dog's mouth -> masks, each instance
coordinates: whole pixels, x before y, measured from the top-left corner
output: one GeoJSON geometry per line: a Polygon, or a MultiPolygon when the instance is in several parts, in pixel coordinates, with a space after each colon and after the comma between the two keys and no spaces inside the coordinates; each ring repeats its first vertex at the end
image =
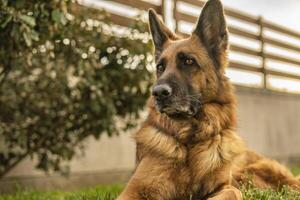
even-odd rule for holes
{"type": "Polygon", "coordinates": [[[171,118],[180,119],[188,118],[192,118],[200,112],[200,108],[201,106],[199,103],[195,102],[188,102],[187,104],[183,105],[173,104],[175,103],[169,102],[165,102],[157,101],[156,99],[156,107],[159,112],[167,115],[171,118]]]}

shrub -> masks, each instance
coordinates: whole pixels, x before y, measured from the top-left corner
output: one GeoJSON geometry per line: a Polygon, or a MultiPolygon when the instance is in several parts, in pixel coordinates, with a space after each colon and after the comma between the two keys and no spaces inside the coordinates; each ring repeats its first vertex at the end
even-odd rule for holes
{"type": "Polygon", "coordinates": [[[104,11],[88,10],[74,2],[67,0],[40,1],[36,0],[31,1],[21,0],[14,1],[0,0],[0,130],[0,178],[24,158],[29,156],[38,160],[37,168],[47,171],[51,170],[65,172],[69,168],[66,161],[70,161],[78,149],[82,149],[83,140],[91,135],[98,139],[101,134],[112,135],[132,127],[147,99],[152,74],[145,68],[151,64],[150,47],[148,40],[147,28],[143,22],[137,20],[120,35],[120,29],[113,25],[104,11]],[[122,126],[117,128],[118,120],[122,126]]]}

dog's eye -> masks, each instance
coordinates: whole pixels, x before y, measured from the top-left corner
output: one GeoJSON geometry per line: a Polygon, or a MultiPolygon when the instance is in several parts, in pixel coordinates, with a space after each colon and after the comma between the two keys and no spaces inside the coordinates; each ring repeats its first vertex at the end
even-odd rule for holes
{"type": "Polygon", "coordinates": [[[157,68],[157,72],[160,73],[164,72],[165,68],[162,64],[159,64],[155,67],[157,68]]]}
{"type": "Polygon", "coordinates": [[[194,60],[190,58],[188,58],[184,60],[184,64],[187,65],[193,65],[194,64],[194,60]]]}

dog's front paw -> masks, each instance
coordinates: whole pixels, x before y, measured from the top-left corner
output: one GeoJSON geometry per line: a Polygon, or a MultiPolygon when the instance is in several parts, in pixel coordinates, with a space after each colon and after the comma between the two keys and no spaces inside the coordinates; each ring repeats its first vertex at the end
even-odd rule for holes
{"type": "Polygon", "coordinates": [[[223,189],[209,197],[207,200],[241,200],[243,199],[242,194],[240,190],[230,185],[228,185],[223,188],[223,189]]]}

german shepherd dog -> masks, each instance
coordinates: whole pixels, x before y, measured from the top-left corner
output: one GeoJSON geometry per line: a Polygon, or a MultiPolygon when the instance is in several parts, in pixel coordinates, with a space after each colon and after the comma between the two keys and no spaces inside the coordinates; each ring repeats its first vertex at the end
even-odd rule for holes
{"type": "Polygon", "coordinates": [[[117,200],[185,200],[189,199],[232,200],[242,199],[242,195],[239,189],[241,183],[248,182],[250,177],[255,187],[276,189],[286,185],[298,190],[300,182],[284,167],[275,161],[268,159],[248,150],[236,132],[236,101],[232,86],[224,74],[227,63],[228,33],[222,3],[218,0],[209,0],[204,7],[193,32],[189,37],[183,38],[170,31],[158,17],[154,10],[149,10],[149,24],[155,49],[157,81],[152,90],[152,96],[149,101],[149,113],[148,117],[134,137],[137,145],[137,158],[138,162],[135,171],[126,187],[117,200]]]}

